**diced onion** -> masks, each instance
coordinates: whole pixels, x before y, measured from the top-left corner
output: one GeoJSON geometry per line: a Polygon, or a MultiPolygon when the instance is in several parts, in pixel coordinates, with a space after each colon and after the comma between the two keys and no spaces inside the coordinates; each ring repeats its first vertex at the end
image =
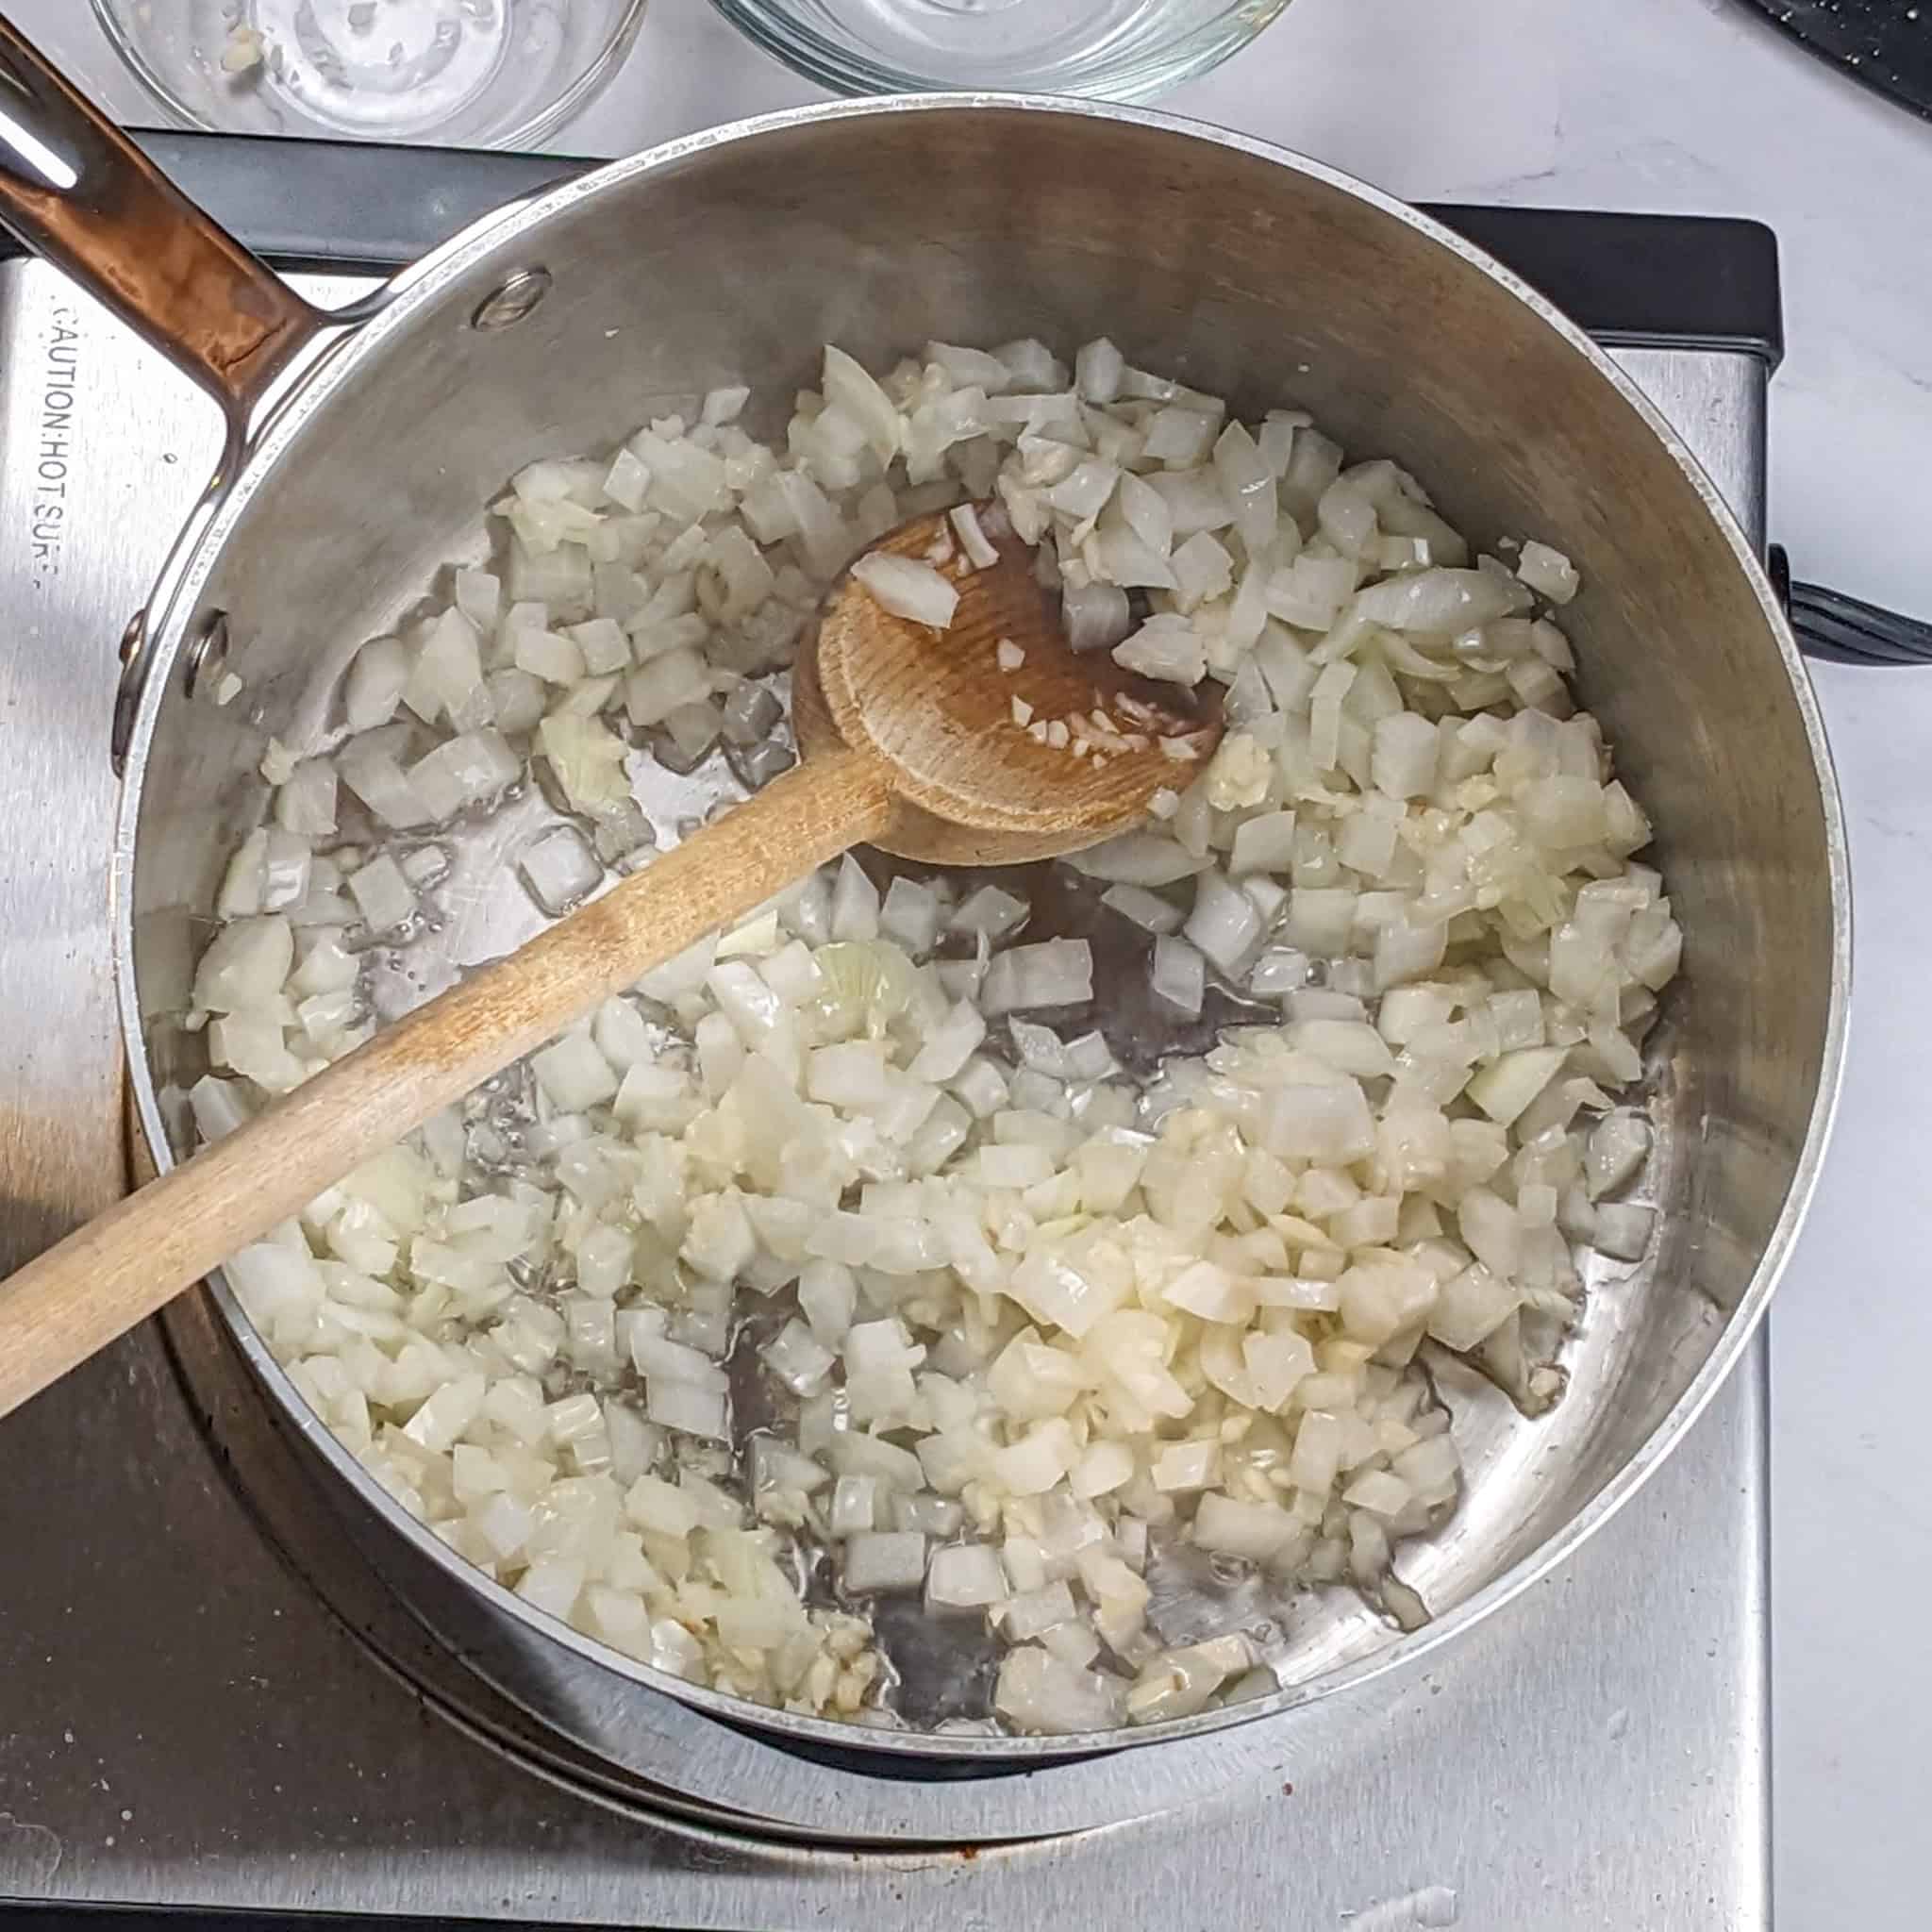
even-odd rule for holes
{"type": "Polygon", "coordinates": [[[1569,558],[1549,546],[1534,541],[1524,542],[1518,558],[1517,575],[1530,588],[1558,606],[1568,604],[1575,595],[1579,587],[1579,575],[1569,558]]]}
{"type": "Polygon", "coordinates": [[[1158,934],[1174,933],[1181,925],[1184,916],[1179,908],[1157,894],[1136,886],[1122,884],[1110,887],[1102,897],[1102,903],[1144,929],[1158,934]]]}
{"type": "Polygon", "coordinates": [[[851,1538],[846,1546],[841,1576],[845,1588],[856,1594],[917,1589],[924,1580],[926,1564],[926,1539],[914,1531],[862,1532],[851,1538]]]}
{"type": "Polygon", "coordinates": [[[950,627],[958,602],[959,591],[932,565],[919,560],[875,552],[862,558],[853,565],[853,575],[885,609],[895,615],[942,630],[950,627]]]}
{"type": "Polygon", "coordinates": [[[1113,648],[1112,657],[1123,668],[1150,678],[1190,686],[1198,684],[1207,673],[1206,640],[1180,616],[1158,616],[1150,619],[1113,648]]]}
{"type": "Polygon", "coordinates": [[[1149,981],[1156,995],[1188,1017],[1198,1017],[1204,1005],[1206,962],[1201,951],[1186,939],[1163,934],[1155,940],[1149,981]]]}
{"type": "Polygon", "coordinates": [[[1091,948],[1086,941],[1058,940],[1010,948],[995,956],[980,999],[981,1009],[989,1018],[1017,1010],[1035,1010],[1087,1003],[1092,996],[1092,963],[1091,948]]]}
{"type": "MultiPolygon", "coordinates": [[[[1182,1717],[1274,1688],[1251,1637],[1228,1626],[1166,1642],[1176,1559],[1257,1567],[1267,1590],[1351,1585],[1406,1628],[1429,1612],[1391,1566],[1457,1501],[1461,1457],[1420,1348],[1454,1350],[1534,1410],[1561,1392],[1555,1355],[1585,1295],[1579,1247],[1634,1265],[1651,1253],[1643,1041],[1685,941],[1659,873],[1634,860],[1651,827],[1565,682],[1574,653],[1547,610],[1578,593],[1575,567],[1542,543],[1479,558],[1392,461],[1353,462],[1297,410],[1253,422],[1097,340],[1066,364],[1030,337],[988,349],[936,342],[881,373],[831,346],[776,442],[754,441],[742,386],[719,386],[592,458],[543,454],[519,470],[438,603],[349,656],[339,701],[258,753],[271,800],[222,868],[184,1029],[202,1033],[186,1108],[211,1141],[366,1038],[478,889],[471,836],[503,841],[508,889],[557,918],[689,829],[697,799],[758,788],[795,760],[775,685],[822,595],[853,558],[912,514],[946,515],[927,556],[858,555],[853,575],[890,611],[939,628],[1015,534],[1075,648],[1208,693],[1228,726],[1210,760],[1178,741],[1146,823],[1074,858],[1063,874],[956,878],[841,860],[677,955],[232,1260],[235,1293],[325,1425],[409,1511],[533,1607],[631,1657],[769,1707],[892,1723],[895,1676],[879,1637],[908,1613],[978,1619],[1001,1654],[977,1721],[1055,1737],[1182,1717]]],[[[1024,642],[995,639],[994,673],[1038,670],[1024,642]]]]}
{"type": "Polygon", "coordinates": [[[1219,871],[1208,871],[1196,879],[1194,908],[1183,928],[1186,939],[1224,973],[1236,974],[1249,956],[1262,931],[1262,918],[1252,898],[1232,884],[1219,871]]]}

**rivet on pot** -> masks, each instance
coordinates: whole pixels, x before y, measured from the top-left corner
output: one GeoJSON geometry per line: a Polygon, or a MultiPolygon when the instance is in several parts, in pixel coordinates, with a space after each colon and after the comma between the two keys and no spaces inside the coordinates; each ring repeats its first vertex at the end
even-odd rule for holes
{"type": "Polygon", "coordinates": [[[515,272],[478,305],[472,317],[472,327],[487,331],[502,329],[523,321],[541,304],[554,283],[549,270],[539,267],[515,272]]]}
{"type": "Polygon", "coordinates": [[[227,669],[230,638],[227,613],[218,610],[208,613],[184,652],[184,691],[190,698],[208,696],[221,703],[220,682],[227,669]]]}

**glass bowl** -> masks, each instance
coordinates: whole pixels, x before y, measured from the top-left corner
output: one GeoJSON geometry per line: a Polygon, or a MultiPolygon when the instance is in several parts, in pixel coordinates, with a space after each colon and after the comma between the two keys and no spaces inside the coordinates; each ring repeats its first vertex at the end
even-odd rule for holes
{"type": "Polygon", "coordinates": [[[538,144],[598,92],[630,50],[646,0],[92,0],[96,17],[126,63],[176,122],[207,130],[388,141],[431,140],[453,145],[508,147],[538,144]]]}
{"type": "Polygon", "coordinates": [[[718,11],[755,42],[818,84],[845,94],[982,89],[1067,94],[1121,101],[1144,101],[1217,65],[1237,52],[1280,14],[1290,0],[712,0],[718,11]]]}

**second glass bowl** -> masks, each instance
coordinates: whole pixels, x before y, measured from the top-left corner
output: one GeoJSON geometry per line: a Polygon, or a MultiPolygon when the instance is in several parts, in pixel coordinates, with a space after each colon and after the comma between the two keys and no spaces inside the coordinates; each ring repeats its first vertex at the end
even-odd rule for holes
{"type": "Polygon", "coordinates": [[[712,0],[717,11],[756,42],[819,85],[847,94],[979,89],[1067,94],[1123,101],[1145,101],[1211,68],[1241,49],[1283,11],[1290,0],[712,0]]]}
{"type": "Polygon", "coordinates": [[[646,0],[92,0],[96,17],[131,69],[177,122],[208,130],[502,147],[536,146],[586,105],[615,71],[635,39],[646,0]]]}

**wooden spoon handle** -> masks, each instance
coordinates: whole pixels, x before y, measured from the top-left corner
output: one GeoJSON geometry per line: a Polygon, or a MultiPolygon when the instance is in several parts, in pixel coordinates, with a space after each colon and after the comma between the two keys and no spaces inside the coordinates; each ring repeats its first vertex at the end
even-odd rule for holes
{"type": "Polygon", "coordinates": [[[221,1140],[109,1209],[0,1283],[0,1417],[5,1415],[433,1115],[656,967],[835,856],[883,832],[892,807],[883,769],[873,758],[837,746],[816,756],[610,891],[392,1024],[221,1140]]]}

